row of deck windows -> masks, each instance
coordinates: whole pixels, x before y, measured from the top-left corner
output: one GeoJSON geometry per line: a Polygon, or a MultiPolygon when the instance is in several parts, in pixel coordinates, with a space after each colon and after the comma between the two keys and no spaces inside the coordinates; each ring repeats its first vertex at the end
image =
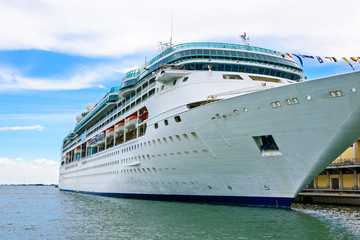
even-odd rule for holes
{"type": "MultiPolygon", "coordinates": [[[[147,72],[146,76],[159,69],[160,65],[165,64],[171,64],[190,60],[203,59],[209,60],[213,59],[238,61],[253,62],[264,64],[276,65],[282,67],[289,67],[295,70],[301,71],[298,65],[294,62],[287,59],[282,58],[268,55],[249,52],[237,51],[220,50],[212,49],[194,49],[192,50],[188,50],[180,51],[169,56],[163,59],[150,67],[147,72]]],[[[143,79],[138,76],[136,78],[130,79],[124,79],[122,84],[122,88],[123,88],[135,85],[135,84],[143,79]]],[[[204,70],[203,68],[198,70],[204,70]]]]}
{"type": "Polygon", "coordinates": [[[261,67],[249,66],[240,65],[232,64],[227,64],[207,63],[189,63],[184,65],[185,69],[190,70],[208,70],[209,68],[214,71],[221,71],[240,72],[258,74],[272,76],[280,77],[296,81],[299,81],[300,77],[299,75],[293,74],[279,70],[270,69],[261,67]]]}

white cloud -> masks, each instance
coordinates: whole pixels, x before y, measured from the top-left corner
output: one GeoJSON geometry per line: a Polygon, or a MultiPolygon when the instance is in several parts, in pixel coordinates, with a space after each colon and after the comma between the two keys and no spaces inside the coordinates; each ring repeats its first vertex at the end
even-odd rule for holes
{"type": "MultiPolygon", "coordinates": [[[[166,0],[139,1],[109,0],[102,1],[90,0],[65,1],[61,0],[32,0],[31,4],[26,1],[0,1],[0,50],[29,49],[39,49],[92,57],[105,56],[121,56],[151,50],[155,52],[159,41],[166,41],[170,39],[172,1],[166,0]]],[[[360,7],[360,1],[352,0],[341,2],[333,0],[304,0],[300,2],[284,0],[253,1],[224,0],[220,2],[210,2],[206,0],[173,0],[174,6],[173,38],[175,43],[198,41],[229,41],[241,43],[238,35],[246,31],[250,37],[250,44],[281,51],[323,56],[326,55],[343,57],[360,56],[360,32],[358,26],[357,12],[360,7]]],[[[132,69],[128,67],[135,65],[131,62],[115,63],[115,59],[112,64],[86,68],[58,77],[39,78],[27,76],[19,69],[0,67],[0,92],[12,90],[71,90],[95,87],[102,87],[106,79],[132,69]]]]}
{"type": "Polygon", "coordinates": [[[118,74],[116,70],[118,66],[112,65],[101,65],[96,67],[91,68],[82,68],[72,74],[72,76],[65,76],[61,78],[39,78],[27,77],[22,75],[19,70],[11,68],[0,67],[0,92],[2,91],[27,89],[30,90],[70,90],[90,88],[98,85],[98,83],[103,82],[108,78],[110,78],[116,74],[118,74]]]}
{"type": "Polygon", "coordinates": [[[40,125],[34,125],[32,126],[22,126],[6,127],[0,127],[0,131],[9,131],[26,130],[35,130],[42,131],[44,127],[40,125]]]}
{"type": "Polygon", "coordinates": [[[58,170],[59,166],[58,162],[52,160],[44,159],[37,159],[33,161],[28,161],[21,159],[0,158],[0,184],[22,184],[24,183],[29,184],[38,183],[47,184],[51,184],[58,183],[58,170]]]}
{"type": "MultiPolygon", "coordinates": [[[[31,48],[51,50],[90,56],[117,56],[147,49],[153,49],[158,41],[166,41],[170,39],[171,20],[171,9],[172,1],[166,0],[139,1],[109,0],[102,1],[90,0],[65,1],[60,0],[35,0],[30,3],[26,1],[0,1],[0,49],[26,49],[31,48]]],[[[174,40],[178,42],[201,41],[209,39],[236,39],[239,33],[247,31],[250,36],[250,43],[252,38],[263,38],[274,42],[283,48],[299,50],[321,54],[358,54],[360,50],[360,34],[358,30],[358,10],[360,6],[360,0],[350,0],[341,2],[333,0],[314,0],[292,1],[284,0],[252,1],[224,0],[220,2],[213,2],[206,0],[174,0],[174,40]]]]}

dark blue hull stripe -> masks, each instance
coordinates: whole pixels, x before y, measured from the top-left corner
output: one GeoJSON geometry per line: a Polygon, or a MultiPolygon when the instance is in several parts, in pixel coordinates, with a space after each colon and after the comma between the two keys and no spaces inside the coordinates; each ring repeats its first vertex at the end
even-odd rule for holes
{"type": "Polygon", "coordinates": [[[142,199],[153,200],[176,201],[189,202],[210,203],[219,204],[240,205],[253,206],[278,207],[290,207],[292,202],[293,198],[276,197],[260,197],[238,196],[216,196],[194,195],[178,195],[156,194],[146,194],[124,193],[114,193],[96,192],[78,191],[63,189],[59,189],[63,191],[76,192],[86,194],[111,197],[128,198],[142,199]]]}

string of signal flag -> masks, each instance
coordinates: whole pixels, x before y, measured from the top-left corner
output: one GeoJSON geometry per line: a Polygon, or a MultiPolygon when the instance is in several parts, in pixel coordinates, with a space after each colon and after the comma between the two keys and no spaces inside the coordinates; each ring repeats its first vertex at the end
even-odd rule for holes
{"type": "MultiPolygon", "coordinates": [[[[284,58],[287,56],[293,59],[292,55],[293,56],[297,57],[302,67],[303,67],[303,60],[301,59],[316,59],[318,60],[320,64],[325,62],[324,61],[320,56],[303,55],[299,54],[287,53],[277,52],[284,58]]],[[[353,66],[349,60],[345,57],[341,57],[342,61],[343,60],[355,71],[354,67],[353,66]]],[[[338,62],[338,59],[335,57],[324,57],[325,59],[330,61],[333,62],[338,62]]],[[[360,64],[360,57],[348,57],[354,62],[360,64]]]]}

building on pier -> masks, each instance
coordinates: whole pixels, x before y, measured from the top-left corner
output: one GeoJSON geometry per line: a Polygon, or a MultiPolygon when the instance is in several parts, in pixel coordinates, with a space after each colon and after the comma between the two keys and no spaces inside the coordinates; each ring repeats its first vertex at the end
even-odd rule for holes
{"type": "Polygon", "coordinates": [[[339,190],[356,190],[360,189],[360,139],[359,139],[338,157],[305,188],[310,189],[316,189],[339,190]]]}

